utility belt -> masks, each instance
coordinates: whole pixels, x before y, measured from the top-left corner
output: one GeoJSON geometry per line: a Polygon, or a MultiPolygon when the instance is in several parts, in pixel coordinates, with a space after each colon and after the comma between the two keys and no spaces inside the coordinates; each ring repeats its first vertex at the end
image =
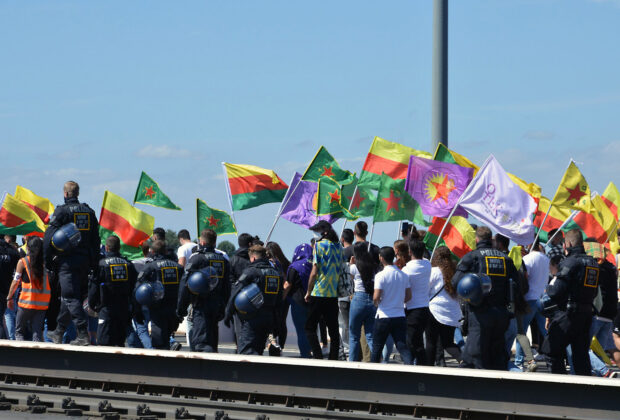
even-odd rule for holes
{"type": "Polygon", "coordinates": [[[573,302],[574,301],[569,301],[566,305],[566,312],[573,313],[592,313],[592,304],[573,302]]]}

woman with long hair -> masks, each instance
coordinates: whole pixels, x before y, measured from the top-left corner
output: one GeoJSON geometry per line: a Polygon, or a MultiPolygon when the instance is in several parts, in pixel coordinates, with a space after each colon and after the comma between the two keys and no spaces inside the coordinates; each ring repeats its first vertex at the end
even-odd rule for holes
{"type": "Polygon", "coordinates": [[[403,240],[396,240],[393,245],[396,256],[395,262],[394,263],[398,268],[402,270],[405,265],[411,260],[411,258],[409,250],[409,246],[407,242],[403,240]]]}
{"type": "Polygon", "coordinates": [[[374,329],[374,321],[376,312],[376,308],[373,302],[374,282],[374,277],[379,268],[370,253],[366,242],[358,242],[354,244],[354,254],[350,268],[350,272],[354,280],[354,293],[350,308],[349,319],[349,361],[361,361],[361,353],[360,338],[362,324],[364,327],[365,334],[368,345],[372,348],[372,333],[374,329]]]}
{"type": "Polygon", "coordinates": [[[427,360],[429,364],[439,363],[445,365],[443,354],[444,349],[460,363],[461,353],[458,347],[454,342],[454,333],[462,316],[456,290],[451,282],[453,276],[456,270],[456,263],[450,250],[444,246],[440,246],[435,251],[431,260],[432,268],[430,278],[429,307],[431,314],[426,330],[426,350],[427,360]]]}
{"type": "Polygon", "coordinates": [[[43,329],[45,314],[49,304],[51,294],[48,275],[43,265],[43,241],[38,237],[31,237],[27,243],[28,254],[19,261],[16,268],[14,278],[8,294],[9,306],[12,310],[14,305],[13,296],[20,284],[22,288],[18,301],[18,307],[16,321],[16,340],[23,341],[27,331],[32,331],[33,341],[43,341],[43,329]]]}

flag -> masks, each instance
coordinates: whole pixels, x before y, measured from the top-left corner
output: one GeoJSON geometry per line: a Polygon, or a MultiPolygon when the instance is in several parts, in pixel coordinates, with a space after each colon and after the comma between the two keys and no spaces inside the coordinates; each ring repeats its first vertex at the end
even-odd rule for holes
{"type": "MultiPolygon", "coordinates": [[[[475,231],[465,218],[460,216],[452,216],[442,236],[438,246],[446,245],[453,254],[460,258],[475,249],[476,245],[475,238],[475,231]]],[[[433,217],[431,224],[423,240],[429,249],[433,249],[446,221],[446,218],[433,217]]]]}
{"type": "Polygon", "coordinates": [[[342,194],[341,203],[343,207],[349,210],[351,214],[357,217],[369,217],[373,216],[376,202],[376,197],[370,188],[358,184],[357,179],[353,182],[348,184],[342,185],[342,194]]]}
{"type": "Polygon", "coordinates": [[[528,245],[532,243],[535,233],[531,218],[537,207],[535,200],[512,181],[492,154],[485,162],[475,177],[461,197],[459,204],[470,214],[493,229],[521,245],[528,245]]]}
{"type": "Polygon", "coordinates": [[[5,194],[4,200],[0,209],[0,234],[19,235],[35,234],[40,237],[45,230],[45,226],[38,215],[32,209],[22,202],[9,194],[5,194]]]}
{"type": "MultiPolygon", "coordinates": [[[[407,191],[420,206],[424,214],[432,216],[443,217],[449,216],[457,201],[472,179],[473,169],[449,163],[411,156],[405,186],[407,191]]],[[[464,216],[468,215],[463,209],[457,209],[454,214],[464,216]]]]}
{"type": "Polygon", "coordinates": [[[302,181],[307,181],[318,182],[321,177],[331,177],[341,183],[348,183],[352,181],[355,176],[348,171],[343,170],[337,162],[324,146],[321,146],[313,159],[302,176],[302,181]]]}
{"type": "Polygon", "coordinates": [[[590,189],[587,182],[573,161],[571,161],[558,187],[552,202],[552,206],[564,207],[576,210],[581,210],[587,213],[591,210],[590,189]]]}
{"type": "MultiPolygon", "coordinates": [[[[479,167],[464,156],[457,153],[449,149],[443,144],[439,143],[435,152],[434,159],[444,162],[456,164],[463,167],[472,168],[474,169],[473,176],[477,174],[479,167]]],[[[536,199],[540,198],[542,190],[541,187],[534,183],[528,183],[520,178],[508,172],[508,175],[513,182],[530,195],[536,199]]]]}
{"type": "Polygon", "coordinates": [[[231,163],[223,163],[225,169],[232,203],[231,204],[233,210],[242,210],[252,208],[264,204],[274,202],[281,202],[287,191],[288,185],[282,181],[274,171],[251,165],[229,164],[231,163]]]}
{"type": "Polygon", "coordinates": [[[541,242],[548,242],[548,234],[551,230],[558,229],[561,227],[565,220],[569,218],[571,213],[569,209],[552,206],[550,211],[551,201],[547,198],[541,195],[537,210],[534,218],[533,223],[536,228],[541,229],[541,225],[548,211],[549,213],[541,230],[539,236],[541,242]]]}
{"type": "Polygon", "coordinates": [[[372,144],[362,169],[358,184],[370,188],[378,190],[381,179],[381,174],[384,173],[392,179],[405,179],[407,175],[407,171],[410,157],[415,156],[431,159],[430,153],[421,151],[396,143],[385,140],[379,137],[375,137],[372,144]]]}
{"type": "Polygon", "coordinates": [[[522,252],[523,247],[518,245],[514,246],[513,246],[509,252],[508,256],[510,257],[513,262],[516,269],[520,270],[521,267],[523,262],[522,257],[523,257],[522,252]]]}
{"type": "Polygon", "coordinates": [[[586,237],[592,237],[602,244],[607,243],[607,238],[614,234],[616,223],[614,215],[604,202],[599,195],[595,195],[592,199],[592,207],[589,213],[581,211],[574,217],[572,222],[578,226],[582,231],[586,237]]]}
{"type": "Polygon", "coordinates": [[[400,180],[394,179],[387,175],[382,174],[378,192],[374,215],[373,222],[381,222],[410,220],[417,224],[425,224],[421,210],[419,206],[404,188],[405,179],[400,180]]]}
{"type": "Polygon", "coordinates": [[[318,188],[318,183],[301,180],[302,174],[296,173],[286,195],[283,200],[283,206],[281,210],[280,217],[298,225],[308,228],[314,225],[320,220],[327,220],[330,224],[338,219],[337,215],[331,215],[317,216],[315,205],[314,205],[318,188]]]}
{"type": "Polygon", "coordinates": [[[601,197],[606,206],[612,211],[617,222],[620,215],[620,193],[613,182],[610,182],[603,193],[601,197]]]}
{"type": "Polygon", "coordinates": [[[117,235],[121,242],[121,254],[129,259],[135,259],[142,258],[143,254],[140,246],[152,236],[154,227],[154,217],[133,206],[123,198],[105,190],[99,222],[99,233],[103,245],[105,241],[110,235],[117,235]]]}
{"type": "Polygon", "coordinates": [[[50,218],[54,211],[54,207],[50,200],[46,198],[38,196],[30,190],[17,185],[15,192],[14,197],[24,203],[33,210],[46,225],[49,223],[50,218]]]}
{"type": "Polygon", "coordinates": [[[317,194],[317,202],[316,206],[318,215],[332,215],[345,216],[349,220],[355,220],[358,218],[351,214],[342,204],[342,188],[332,177],[323,177],[319,179],[317,194]]]}
{"type": "Polygon", "coordinates": [[[198,237],[203,229],[211,229],[220,235],[223,234],[236,234],[237,232],[235,225],[230,215],[224,211],[209,207],[203,200],[197,199],[197,219],[198,237]]]}
{"type": "Polygon", "coordinates": [[[134,203],[146,204],[154,206],[175,210],[182,210],[173,203],[161,190],[158,184],[143,171],[141,175],[134,199],[134,203]]]}

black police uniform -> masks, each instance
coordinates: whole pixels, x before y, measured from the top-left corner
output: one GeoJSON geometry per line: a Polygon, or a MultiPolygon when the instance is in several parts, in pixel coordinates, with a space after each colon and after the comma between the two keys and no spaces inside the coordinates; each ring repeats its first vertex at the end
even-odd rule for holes
{"type": "Polygon", "coordinates": [[[185,270],[185,274],[181,280],[177,310],[178,317],[182,318],[188,315],[188,307],[191,303],[189,316],[192,326],[189,332],[190,351],[217,352],[218,342],[218,322],[224,318],[226,305],[230,295],[230,268],[229,263],[223,255],[216,253],[214,247],[200,246],[189,258],[185,270]],[[187,280],[192,273],[210,266],[217,271],[218,281],[217,286],[209,292],[203,295],[197,295],[191,292],[187,286],[187,280]]]}
{"type": "MultiPolygon", "coordinates": [[[[16,266],[20,258],[18,252],[2,238],[0,238],[0,314],[4,315],[7,305],[7,298],[10,287],[16,266]]],[[[8,335],[4,328],[3,324],[0,320],[0,339],[8,339],[8,335]]]]}
{"type": "Polygon", "coordinates": [[[237,338],[237,354],[252,354],[263,355],[267,338],[279,321],[282,299],[282,290],[283,280],[278,270],[272,267],[268,259],[258,259],[248,265],[233,288],[227,308],[227,320],[234,311],[234,299],[239,291],[244,287],[252,283],[256,283],[263,294],[264,302],[260,309],[252,315],[244,316],[239,315],[240,323],[237,338]]]}
{"type": "Polygon", "coordinates": [[[146,264],[143,271],[139,273],[138,279],[136,287],[146,281],[152,282],[160,280],[164,287],[164,295],[162,300],[149,306],[149,312],[151,320],[151,337],[153,348],[166,350],[170,348],[170,337],[178,323],[176,311],[180,281],[183,275],[183,268],[177,263],[159,254],[155,254],[150,262],[146,264]]]}
{"type": "Polygon", "coordinates": [[[466,254],[457,265],[457,270],[452,280],[455,289],[463,275],[467,273],[486,274],[491,278],[492,288],[489,295],[485,297],[480,305],[476,306],[469,304],[464,308],[467,315],[467,339],[462,354],[463,366],[480,369],[506,370],[509,358],[505,348],[505,333],[509,326],[510,316],[508,309],[509,279],[518,279],[518,274],[513,262],[506,254],[493,248],[490,241],[480,241],[477,245],[477,249],[466,254]]]}
{"type": "Polygon", "coordinates": [[[543,352],[549,356],[552,373],[560,373],[567,374],[564,360],[567,345],[571,345],[573,369],[577,375],[591,375],[591,367],[588,352],[591,340],[590,331],[592,316],[592,305],[598,291],[599,279],[599,266],[595,259],[585,253],[584,246],[568,247],[568,256],[560,262],[557,275],[547,288],[547,294],[553,303],[557,305],[557,309],[551,314],[544,314],[551,318],[546,339],[543,345],[543,352]]]}
{"type": "Polygon", "coordinates": [[[89,280],[89,291],[88,298],[89,306],[98,313],[97,341],[99,345],[124,347],[127,334],[127,328],[130,322],[132,293],[134,289],[137,277],[137,272],[131,263],[116,252],[107,252],[105,258],[100,260],[97,273],[89,280]]]}
{"type": "Polygon", "coordinates": [[[80,203],[76,197],[65,198],[65,204],[56,207],[44,236],[44,251],[46,268],[57,273],[60,288],[61,304],[57,320],[57,330],[54,338],[57,342],[73,319],[78,331],[78,339],[88,340],[87,321],[87,316],[83,308],[82,301],[87,294],[88,274],[90,270],[96,270],[100,254],[100,247],[99,224],[93,210],[85,203],[80,203]],[[56,230],[69,223],[74,223],[81,234],[81,240],[75,248],[61,253],[56,251],[51,244],[51,240],[56,230]]]}

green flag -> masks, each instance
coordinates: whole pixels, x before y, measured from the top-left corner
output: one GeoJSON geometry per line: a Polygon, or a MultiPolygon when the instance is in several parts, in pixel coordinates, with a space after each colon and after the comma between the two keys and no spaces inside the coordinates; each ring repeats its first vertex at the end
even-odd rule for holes
{"type": "Polygon", "coordinates": [[[355,176],[348,171],[343,170],[324,146],[321,146],[310,164],[303,175],[301,180],[306,181],[318,182],[321,177],[330,177],[340,183],[348,183],[352,181],[355,176]]]}
{"type": "Polygon", "coordinates": [[[374,215],[376,201],[376,197],[370,187],[361,186],[357,184],[357,178],[353,182],[348,184],[342,185],[342,195],[341,202],[342,206],[350,211],[352,215],[359,217],[370,217],[374,215]]]}
{"type": "Polygon", "coordinates": [[[405,179],[400,180],[394,179],[382,173],[374,215],[373,222],[412,220],[415,224],[426,225],[420,208],[417,202],[404,189],[405,179]]]}
{"type": "Polygon", "coordinates": [[[148,204],[149,205],[175,210],[182,210],[171,201],[161,190],[158,184],[144,172],[142,172],[138,186],[135,194],[134,203],[148,204]]]}
{"type": "Polygon", "coordinates": [[[317,213],[319,216],[326,215],[332,215],[345,216],[349,220],[355,220],[358,218],[353,215],[341,204],[342,194],[341,186],[332,177],[323,177],[319,179],[317,195],[317,213]]]}
{"type": "Polygon", "coordinates": [[[198,236],[203,229],[212,229],[218,234],[233,234],[237,233],[235,225],[231,217],[224,211],[212,208],[209,207],[203,200],[197,199],[197,220],[198,236]]]}

